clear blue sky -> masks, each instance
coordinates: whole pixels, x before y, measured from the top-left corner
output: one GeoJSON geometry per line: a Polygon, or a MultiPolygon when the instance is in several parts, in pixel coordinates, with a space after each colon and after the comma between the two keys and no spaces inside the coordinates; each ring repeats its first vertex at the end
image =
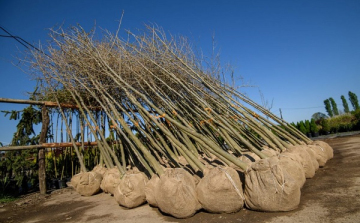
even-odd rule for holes
{"type": "MultiPolygon", "coordinates": [[[[235,69],[235,76],[244,78],[245,83],[259,87],[257,88],[247,88],[241,89],[257,102],[261,103],[259,92],[259,88],[269,102],[273,100],[273,112],[278,115],[281,107],[284,119],[290,122],[310,119],[314,112],[325,112],[323,101],[332,96],[338,104],[338,108],[342,109],[341,94],[347,96],[348,90],[356,93],[360,99],[360,0],[287,1],[268,0],[262,1],[253,0],[221,1],[154,1],[146,0],[142,1],[70,0],[55,1],[35,0],[0,0],[0,25],[15,35],[19,36],[33,44],[43,43],[47,40],[48,28],[61,24],[65,26],[80,24],[88,31],[96,22],[96,26],[115,31],[123,9],[125,13],[121,27],[132,30],[142,29],[144,23],[156,23],[173,34],[188,36],[193,43],[207,55],[211,55],[212,35],[215,34],[216,44],[220,51],[222,62],[230,62],[235,69]]],[[[33,90],[36,83],[31,81],[27,75],[9,62],[16,62],[15,56],[25,48],[11,38],[0,38],[0,74],[1,80],[0,97],[23,99],[27,99],[25,92],[33,90]]],[[[0,141],[6,144],[10,141],[15,130],[17,122],[9,121],[0,114],[0,141]]],[[[0,103],[0,110],[18,109],[23,106],[0,103]]]]}

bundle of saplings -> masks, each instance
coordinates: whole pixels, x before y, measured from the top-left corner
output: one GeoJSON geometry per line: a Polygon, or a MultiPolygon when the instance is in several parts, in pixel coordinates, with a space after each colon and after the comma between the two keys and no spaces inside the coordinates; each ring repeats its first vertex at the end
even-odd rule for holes
{"type": "MultiPolygon", "coordinates": [[[[62,103],[73,104],[78,109],[83,128],[87,126],[100,151],[103,166],[88,172],[81,163],[82,172],[73,177],[74,187],[81,195],[92,195],[102,190],[113,195],[120,205],[131,208],[141,205],[147,201],[151,205],[157,207],[163,212],[178,218],[188,218],[202,208],[209,212],[220,213],[238,212],[245,206],[250,209],[264,211],[288,211],[297,208],[300,201],[300,190],[306,179],[312,177],[319,166],[323,166],[328,158],[332,158],[332,149],[325,142],[313,142],[294,127],[271,113],[240,92],[220,81],[216,74],[204,66],[205,62],[195,55],[186,38],[170,36],[157,27],[147,26],[144,32],[137,35],[128,31],[126,40],[110,32],[106,32],[98,40],[93,31],[87,32],[79,26],[65,30],[61,28],[51,31],[50,36],[52,41],[40,51],[32,51],[30,63],[37,79],[42,81],[42,92],[58,104],[59,110],[63,115],[62,103]],[[70,96],[65,100],[58,95],[60,91],[70,96]],[[113,137],[108,138],[109,130],[113,137]],[[102,167],[108,170],[99,171],[102,167]]],[[[82,157],[73,137],[70,137],[80,162],[82,157]]],[[[72,136],[72,127],[67,125],[67,130],[72,136]]]]}

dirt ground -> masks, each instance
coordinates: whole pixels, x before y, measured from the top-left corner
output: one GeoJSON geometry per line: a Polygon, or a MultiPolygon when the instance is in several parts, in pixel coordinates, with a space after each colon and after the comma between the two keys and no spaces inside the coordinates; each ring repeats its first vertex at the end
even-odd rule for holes
{"type": "Polygon", "coordinates": [[[36,193],[10,203],[0,205],[0,222],[25,222],[29,223],[56,222],[97,222],[106,223],[119,222],[128,223],[145,222],[149,223],[156,222],[249,222],[283,223],[302,222],[332,222],[336,223],[349,222],[360,222],[360,134],[356,135],[326,139],[322,139],[330,144],[334,150],[334,158],[327,163],[325,167],[318,170],[314,178],[308,179],[302,190],[301,204],[296,211],[271,213],[257,212],[244,209],[234,214],[210,214],[203,211],[188,219],[177,219],[161,214],[158,209],[145,205],[131,210],[120,207],[110,195],[102,193],[91,197],[82,197],[70,188],[55,191],[45,196],[36,193]]]}

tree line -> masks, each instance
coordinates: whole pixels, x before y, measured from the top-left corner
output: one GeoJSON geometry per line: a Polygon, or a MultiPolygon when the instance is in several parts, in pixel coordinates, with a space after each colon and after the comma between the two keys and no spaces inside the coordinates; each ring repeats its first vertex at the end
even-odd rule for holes
{"type": "Polygon", "coordinates": [[[308,120],[297,122],[296,124],[292,122],[291,125],[292,125],[302,132],[304,134],[308,136],[309,137],[315,137],[319,135],[319,129],[315,121],[316,120],[312,118],[310,121],[308,120]]]}
{"type": "MultiPolygon", "coordinates": [[[[339,111],[337,107],[337,105],[335,101],[331,96],[329,99],[324,100],[325,108],[330,118],[331,117],[339,115],[339,111]]],[[[359,109],[360,108],[357,96],[356,94],[350,91],[348,92],[349,100],[353,108],[353,111],[355,111],[359,109]]],[[[344,113],[349,113],[350,111],[349,106],[345,97],[343,96],[345,95],[341,95],[341,98],[344,109],[344,113]]]]}
{"type": "Polygon", "coordinates": [[[351,105],[354,110],[350,110],[349,105],[344,95],[341,95],[342,104],[344,109],[343,110],[339,110],[335,101],[332,97],[324,100],[325,108],[327,112],[328,116],[320,112],[317,112],[313,114],[310,121],[306,120],[295,123],[290,123],[295,127],[303,133],[309,137],[315,137],[319,135],[325,135],[330,133],[334,133],[352,131],[356,131],[360,130],[360,108],[357,95],[349,90],[348,94],[351,105]]]}

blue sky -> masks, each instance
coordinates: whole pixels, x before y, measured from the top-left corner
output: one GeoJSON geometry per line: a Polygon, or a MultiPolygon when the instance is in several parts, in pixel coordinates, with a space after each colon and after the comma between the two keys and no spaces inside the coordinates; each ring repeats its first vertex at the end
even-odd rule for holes
{"type": "MultiPolygon", "coordinates": [[[[259,1],[255,0],[221,1],[149,1],[111,1],[101,0],[72,1],[16,0],[0,0],[0,25],[13,34],[21,37],[33,44],[46,43],[49,28],[62,24],[67,27],[78,23],[88,31],[95,25],[115,32],[123,9],[125,13],[122,25],[123,29],[137,30],[143,28],[144,23],[156,23],[172,34],[187,36],[196,48],[201,48],[205,55],[210,56],[212,51],[212,36],[215,35],[216,43],[223,63],[231,63],[235,70],[235,76],[239,81],[241,76],[246,84],[256,86],[252,88],[242,88],[250,97],[261,104],[259,89],[270,103],[273,99],[272,111],[278,115],[281,107],[284,119],[290,122],[310,119],[314,112],[325,112],[323,101],[332,96],[338,104],[338,108],[342,109],[341,94],[348,98],[348,91],[352,91],[360,97],[360,0],[290,1],[259,1]]],[[[0,74],[1,80],[0,97],[8,98],[27,99],[25,92],[32,91],[36,83],[30,80],[30,77],[10,62],[17,62],[16,56],[25,48],[11,38],[0,38],[0,74]]],[[[9,121],[0,114],[0,141],[5,144],[10,141],[15,130],[17,122],[9,121]]],[[[0,103],[0,110],[19,109],[24,106],[0,103]]]]}

